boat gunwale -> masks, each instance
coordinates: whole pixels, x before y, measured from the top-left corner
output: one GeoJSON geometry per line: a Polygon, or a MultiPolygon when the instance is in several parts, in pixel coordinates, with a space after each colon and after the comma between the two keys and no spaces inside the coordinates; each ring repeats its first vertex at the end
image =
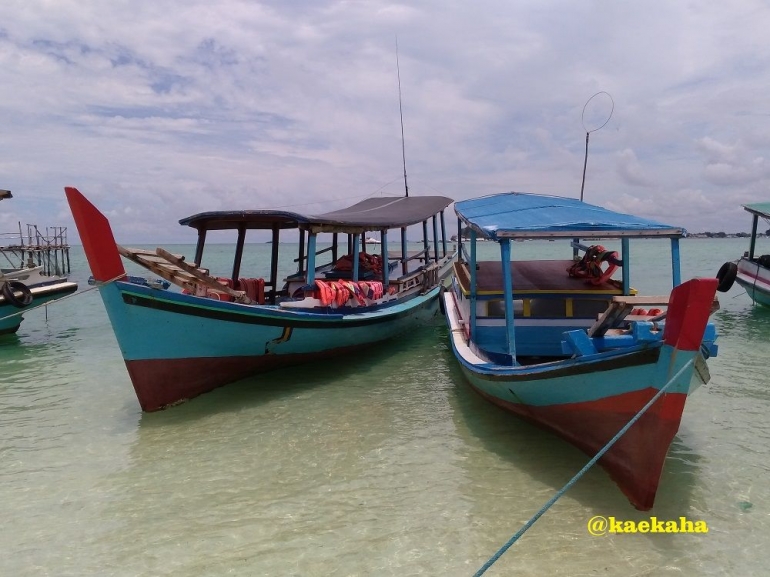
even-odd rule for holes
{"type": "Polygon", "coordinates": [[[415,293],[404,298],[367,307],[370,310],[357,310],[353,307],[343,313],[333,312],[319,312],[282,308],[278,305],[248,305],[173,292],[162,291],[123,281],[115,281],[115,285],[119,292],[123,303],[128,306],[140,306],[172,313],[213,318],[229,322],[278,326],[329,328],[353,327],[384,322],[403,316],[431,301],[440,292],[440,287],[436,286],[424,294],[415,293]],[[404,310],[393,311],[400,305],[404,310]]]}
{"type": "MultiPolygon", "coordinates": [[[[652,365],[658,362],[663,343],[659,342],[642,344],[632,347],[604,351],[591,355],[572,357],[542,363],[527,365],[504,366],[491,361],[481,364],[470,361],[456,345],[455,339],[465,340],[461,335],[449,335],[455,356],[462,366],[479,379],[500,384],[530,382],[576,376],[640,366],[652,365]]],[[[471,351],[475,357],[482,358],[475,352],[471,351]]],[[[470,348],[469,343],[463,343],[466,347],[470,348]]]]}

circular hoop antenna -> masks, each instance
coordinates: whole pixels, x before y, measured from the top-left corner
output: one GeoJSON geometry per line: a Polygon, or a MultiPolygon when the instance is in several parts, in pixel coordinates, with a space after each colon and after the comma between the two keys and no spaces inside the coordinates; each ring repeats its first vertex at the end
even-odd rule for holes
{"type": "Polygon", "coordinates": [[[583,175],[581,186],[580,197],[581,202],[583,202],[586,173],[588,152],[589,138],[591,132],[597,131],[604,127],[610,120],[614,111],[614,101],[610,94],[604,91],[599,91],[588,99],[584,106],[581,117],[581,121],[586,132],[585,156],[584,160],[583,175]],[[611,106],[609,114],[604,122],[600,122],[603,116],[599,116],[593,123],[597,128],[589,129],[586,125],[586,111],[590,102],[599,95],[605,95],[610,99],[611,106]]]}
{"type": "Polygon", "coordinates": [[[589,133],[597,131],[604,127],[610,120],[614,111],[614,101],[611,95],[605,91],[599,91],[588,99],[584,106],[581,117],[581,121],[586,132],[589,133]],[[597,121],[596,115],[589,115],[594,117],[589,119],[594,125],[598,125],[596,128],[590,129],[586,126],[586,110],[593,99],[601,95],[605,95],[610,100],[610,110],[609,114],[604,122],[600,124],[602,116],[600,116],[597,121]]]}

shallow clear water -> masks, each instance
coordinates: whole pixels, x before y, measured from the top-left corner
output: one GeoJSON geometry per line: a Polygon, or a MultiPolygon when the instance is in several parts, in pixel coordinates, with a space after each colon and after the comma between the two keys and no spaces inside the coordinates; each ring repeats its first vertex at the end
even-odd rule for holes
{"type": "MultiPolygon", "coordinates": [[[[484,402],[467,387],[452,356],[442,318],[410,335],[350,358],[268,374],[235,383],[170,410],[142,415],[98,294],[91,290],[47,307],[27,314],[18,335],[0,341],[0,575],[28,576],[51,575],[244,575],[471,575],[589,460],[582,453],[484,402]]],[[[770,534],[770,398],[767,361],[770,356],[770,311],[754,307],[737,286],[721,297],[722,309],[714,315],[721,333],[719,356],[711,361],[712,382],[690,398],[679,433],[670,452],[653,512],[635,512],[601,469],[592,469],[491,568],[486,575],[764,575],[770,558],[766,535],[770,534]],[[595,514],[642,521],[652,514],[662,519],[706,520],[707,535],[589,535],[586,524],[595,514]]],[[[724,261],[738,258],[749,244],[741,239],[708,240],[682,240],[683,277],[713,275],[724,261]]],[[[633,284],[643,292],[662,292],[670,288],[667,242],[633,242],[633,284]]],[[[514,243],[514,255],[564,255],[562,244],[514,243]]],[[[71,276],[87,289],[88,268],[77,248],[71,276]]],[[[207,256],[214,272],[230,249],[215,247],[207,256]]],[[[192,256],[193,247],[168,247],[192,256]]],[[[482,255],[497,248],[482,244],[482,255]]],[[[270,244],[253,249],[266,254],[270,244]]]]}

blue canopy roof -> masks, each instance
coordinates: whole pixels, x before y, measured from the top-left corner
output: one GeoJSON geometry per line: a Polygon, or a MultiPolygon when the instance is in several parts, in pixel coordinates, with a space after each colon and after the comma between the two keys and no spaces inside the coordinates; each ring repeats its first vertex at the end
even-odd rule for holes
{"type": "Polygon", "coordinates": [[[455,210],[461,220],[485,238],[496,240],[505,238],[594,237],[610,238],[617,237],[681,237],[686,235],[685,229],[630,215],[616,212],[575,199],[526,193],[510,192],[455,202],[455,210]]]}

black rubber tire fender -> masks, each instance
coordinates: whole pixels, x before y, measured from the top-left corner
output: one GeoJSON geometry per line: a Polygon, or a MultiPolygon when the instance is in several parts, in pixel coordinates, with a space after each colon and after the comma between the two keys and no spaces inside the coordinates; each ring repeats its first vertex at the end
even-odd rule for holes
{"type": "Polygon", "coordinates": [[[717,289],[720,292],[725,292],[729,291],[735,281],[737,274],[737,265],[733,262],[725,262],[719,270],[716,276],[719,282],[717,289]]]}
{"type": "Polygon", "coordinates": [[[23,308],[31,304],[33,300],[33,296],[29,288],[24,284],[18,281],[13,280],[4,282],[2,288],[2,295],[10,304],[18,308],[23,308]],[[17,296],[17,292],[21,292],[21,297],[17,296]]]}

